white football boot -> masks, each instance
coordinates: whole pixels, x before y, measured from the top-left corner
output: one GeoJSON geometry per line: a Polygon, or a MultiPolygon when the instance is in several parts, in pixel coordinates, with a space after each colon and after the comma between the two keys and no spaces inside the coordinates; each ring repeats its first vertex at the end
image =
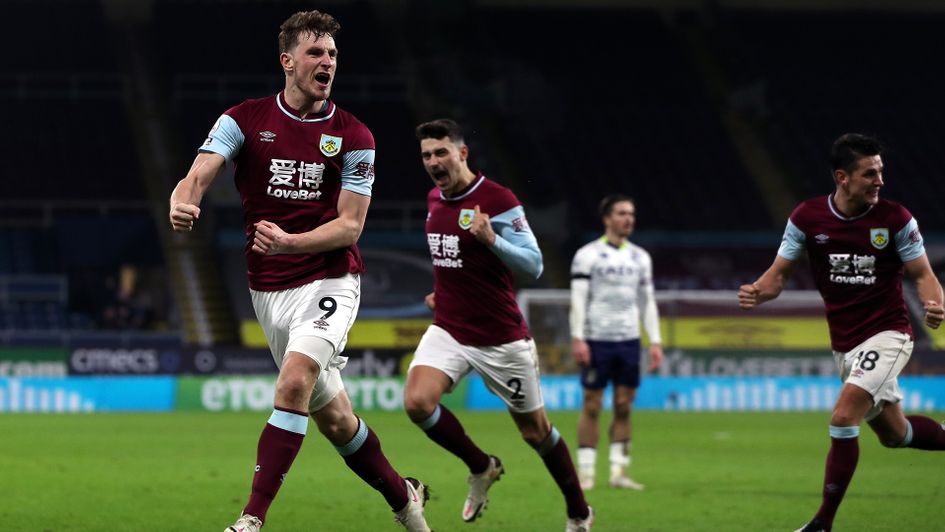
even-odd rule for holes
{"type": "Polygon", "coordinates": [[[609,482],[609,486],[613,488],[634,490],[639,491],[644,490],[644,485],[637,482],[630,478],[626,473],[626,469],[622,466],[612,465],[609,482]]]}
{"type": "Polygon", "coordinates": [[[627,471],[625,467],[613,465],[614,466],[610,466],[610,487],[615,488],[629,490],[643,491],[644,486],[638,482],[627,476],[627,471]]]}
{"type": "Polygon", "coordinates": [[[406,506],[399,511],[395,512],[395,521],[408,531],[413,532],[431,532],[424,515],[424,507],[429,498],[429,490],[423,483],[416,479],[411,477],[406,477],[405,482],[407,487],[408,497],[408,502],[406,506]]]}
{"type": "Polygon", "coordinates": [[[496,457],[490,455],[489,460],[489,465],[485,471],[479,474],[470,475],[467,480],[469,485],[469,491],[463,507],[462,518],[466,523],[471,522],[478,518],[486,508],[489,501],[488,496],[488,492],[491,486],[500,479],[504,472],[504,468],[500,460],[496,457]]]}
{"type": "Polygon", "coordinates": [[[259,531],[263,524],[261,520],[254,516],[246,514],[244,514],[232,525],[226,528],[223,532],[259,532],[259,531]]]}
{"type": "Polygon", "coordinates": [[[610,449],[610,475],[609,484],[612,488],[636,490],[640,491],[644,489],[643,485],[629,478],[627,471],[631,463],[631,458],[629,454],[629,442],[616,442],[611,444],[610,449]]]}

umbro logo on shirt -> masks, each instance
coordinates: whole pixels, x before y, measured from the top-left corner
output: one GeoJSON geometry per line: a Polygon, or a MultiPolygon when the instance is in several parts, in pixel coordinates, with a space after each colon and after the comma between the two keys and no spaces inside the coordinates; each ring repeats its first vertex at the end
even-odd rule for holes
{"type": "Polygon", "coordinates": [[[264,142],[274,142],[276,134],[270,131],[263,131],[259,133],[259,141],[264,142]]]}
{"type": "Polygon", "coordinates": [[[817,243],[821,244],[825,244],[829,241],[830,237],[827,235],[823,234],[819,234],[814,237],[814,238],[817,243]]]}

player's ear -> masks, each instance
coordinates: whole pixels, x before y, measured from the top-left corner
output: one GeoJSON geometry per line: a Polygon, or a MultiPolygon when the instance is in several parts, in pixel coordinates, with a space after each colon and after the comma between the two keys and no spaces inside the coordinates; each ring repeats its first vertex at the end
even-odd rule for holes
{"type": "Polygon", "coordinates": [[[294,60],[290,54],[286,52],[280,53],[280,63],[286,73],[290,73],[294,71],[294,60]]]}
{"type": "Polygon", "coordinates": [[[835,184],[840,185],[844,184],[848,180],[849,176],[845,170],[841,169],[836,169],[834,172],[834,178],[835,184]]]}
{"type": "Polygon", "coordinates": [[[464,144],[460,147],[460,157],[461,161],[464,161],[468,159],[469,154],[469,150],[468,145],[464,144]]]}

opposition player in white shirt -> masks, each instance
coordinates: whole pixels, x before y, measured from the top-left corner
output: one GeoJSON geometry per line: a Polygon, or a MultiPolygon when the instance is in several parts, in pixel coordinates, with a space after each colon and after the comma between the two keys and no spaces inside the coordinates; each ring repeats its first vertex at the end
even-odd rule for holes
{"type": "Polygon", "coordinates": [[[604,390],[609,382],[614,382],[613,420],[610,427],[610,471],[609,486],[617,488],[642,490],[644,486],[631,479],[626,472],[630,464],[631,430],[631,409],[640,381],[640,316],[649,339],[649,370],[658,367],[663,358],[658,312],[653,291],[651,258],[644,249],[627,241],[635,226],[635,204],[629,196],[609,195],[601,201],[600,212],[605,231],[604,236],[581,247],[573,258],[571,270],[571,301],[570,324],[573,356],[582,369],[583,405],[579,420],[577,458],[582,489],[592,489],[595,482],[596,452],[599,439],[599,422],[604,390]]]}

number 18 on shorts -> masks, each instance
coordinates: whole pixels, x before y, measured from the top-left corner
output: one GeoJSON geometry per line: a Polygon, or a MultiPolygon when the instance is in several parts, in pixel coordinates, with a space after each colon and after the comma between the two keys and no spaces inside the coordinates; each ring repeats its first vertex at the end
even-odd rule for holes
{"type": "Polygon", "coordinates": [[[873,398],[874,406],[865,417],[867,421],[878,415],[882,408],[883,403],[897,403],[902,400],[903,395],[898,385],[897,377],[908,362],[913,348],[913,342],[909,335],[898,331],[885,331],[875,335],[847,353],[834,352],[834,358],[843,381],[856,386],[870,393],[873,398]]]}

